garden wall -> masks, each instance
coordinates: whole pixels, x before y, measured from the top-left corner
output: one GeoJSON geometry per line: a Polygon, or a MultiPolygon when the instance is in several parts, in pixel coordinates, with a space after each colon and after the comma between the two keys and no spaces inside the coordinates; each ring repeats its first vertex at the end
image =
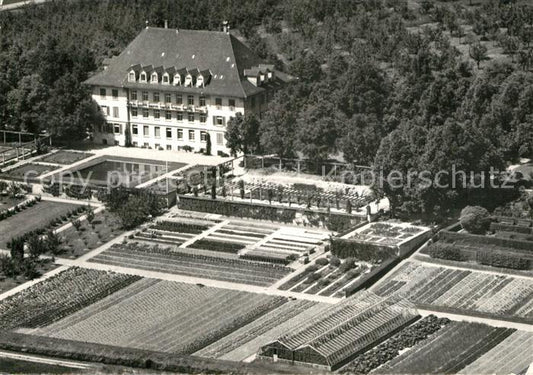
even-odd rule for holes
{"type": "Polygon", "coordinates": [[[219,214],[226,216],[232,216],[262,220],[267,220],[285,223],[294,223],[298,215],[304,217],[313,226],[323,226],[334,231],[341,231],[356,225],[365,219],[347,214],[333,213],[329,214],[315,211],[296,208],[275,206],[259,203],[251,203],[231,201],[184,195],[179,195],[177,204],[180,209],[193,211],[204,212],[219,214]]]}

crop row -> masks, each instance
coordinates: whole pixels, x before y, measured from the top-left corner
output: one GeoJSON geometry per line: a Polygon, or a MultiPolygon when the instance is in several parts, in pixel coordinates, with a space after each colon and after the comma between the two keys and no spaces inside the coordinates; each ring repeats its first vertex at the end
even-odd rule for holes
{"type": "Polygon", "coordinates": [[[235,253],[244,248],[245,248],[245,245],[235,243],[209,240],[205,239],[200,239],[187,246],[188,247],[222,252],[235,253]]]}
{"type": "Polygon", "coordinates": [[[204,225],[187,223],[168,221],[160,221],[151,226],[153,229],[160,230],[175,232],[197,234],[201,233],[209,228],[209,225],[204,225]]]}
{"type": "Polygon", "coordinates": [[[133,244],[123,245],[116,244],[101,254],[91,259],[91,261],[109,264],[126,266],[154,271],[171,273],[197,277],[202,277],[226,281],[257,285],[269,285],[289,273],[291,269],[283,266],[272,264],[255,262],[234,258],[217,257],[178,251],[172,251],[168,249],[155,246],[145,246],[133,244]]]}
{"type": "Polygon", "coordinates": [[[106,303],[104,307],[87,316],[58,331],[49,333],[53,337],[86,341],[104,344],[175,353],[192,353],[214,342],[287,302],[283,297],[272,297],[259,294],[188,285],[169,281],[161,281],[118,301],[114,304],[106,303]]]}
{"type": "Polygon", "coordinates": [[[0,329],[11,329],[19,327],[32,328],[43,327],[91,304],[140,279],[141,277],[101,271],[76,268],[71,268],[41,282],[36,284],[0,302],[0,329]]]}
{"type": "Polygon", "coordinates": [[[453,322],[443,329],[430,339],[421,342],[412,349],[394,359],[377,370],[378,373],[455,373],[498,344],[515,331],[505,328],[496,328],[481,324],[475,323],[453,322]]]}
{"type": "Polygon", "coordinates": [[[385,342],[358,356],[343,369],[343,372],[366,374],[389,361],[399,355],[401,350],[412,346],[425,339],[439,330],[445,325],[449,323],[449,320],[445,318],[438,318],[433,315],[429,315],[416,323],[402,330],[398,333],[394,335],[385,342]]]}
{"type": "Polygon", "coordinates": [[[379,295],[386,296],[397,293],[406,295],[408,299],[417,304],[440,306],[470,311],[474,311],[505,316],[512,316],[531,317],[531,311],[521,309],[533,296],[533,281],[526,279],[522,279],[476,271],[452,269],[441,267],[428,266],[409,262],[402,266],[399,270],[385,280],[383,285],[374,290],[379,295]]]}

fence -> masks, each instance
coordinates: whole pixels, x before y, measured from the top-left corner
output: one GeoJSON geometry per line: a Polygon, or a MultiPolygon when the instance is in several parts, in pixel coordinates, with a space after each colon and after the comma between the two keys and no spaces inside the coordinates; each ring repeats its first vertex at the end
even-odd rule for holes
{"type": "Polygon", "coordinates": [[[290,171],[300,173],[316,174],[329,177],[335,179],[345,177],[348,175],[352,178],[357,174],[361,174],[372,169],[368,166],[356,165],[349,163],[344,163],[333,161],[314,161],[306,159],[295,159],[281,158],[276,156],[252,155],[243,156],[242,166],[247,169],[270,169],[274,168],[283,171],[290,171]]]}
{"type": "Polygon", "coordinates": [[[30,133],[12,131],[0,130],[0,165],[4,166],[9,162],[14,160],[18,161],[32,155],[39,148],[39,144],[51,144],[51,136],[47,135],[37,135],[30,133]]]}

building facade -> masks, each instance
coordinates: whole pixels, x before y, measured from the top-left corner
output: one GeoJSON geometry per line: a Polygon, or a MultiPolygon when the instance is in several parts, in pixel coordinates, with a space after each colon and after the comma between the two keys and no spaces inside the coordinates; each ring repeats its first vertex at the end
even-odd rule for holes
{"type": "Polygon", "coordinates": [[[94,141],[98,143],[159,149],[206,151],[210,142],[212,154],[229,154],[224,136],[228,121],[238,113],[245,115],[252,113],[260,117],[267,107],[275,92],[290,80],[288,76],[275,70],[273,65],[266,64],[233,35],[226,30],[220,32],[214,31],[182,30],[146,27],[120,55],[104,61],[104,69],[85,82],[92,87],[92,97],[99,105],[106,119],[106,124],[93,129],[94,141]]]}

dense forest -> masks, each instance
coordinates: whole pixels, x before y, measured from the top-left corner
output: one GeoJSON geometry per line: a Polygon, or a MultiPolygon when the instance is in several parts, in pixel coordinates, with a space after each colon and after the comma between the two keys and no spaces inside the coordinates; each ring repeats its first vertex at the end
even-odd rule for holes
{"type": "MultiPolygon", "coordinates": [[[[81,82],[100,66],[103,58],[119,53],[145,25],[162,26],[167,19],[171,28],[220,29],[221,20],[227,20],[257,53],[299,79],[278,94],[270,109],[261,119],[239,118],[229,124],[228,134],[233,149],[325,160],[333,155],[340,155],[345,161],[374,166],[378,171],[428,170],[432,174],[452,166],[478,174],[492,167],[501,170],[508,163],[533,154],[533,6],[526,1],[339,0],[101,0],[62,1],[54,0],[43,5],[26,7],[15,12],[0,12],[0,126],[34,132],[45,130],[60,138],[70,139],[83,137],[90,125],[103,120],[81,82]]],[[[394,208],[409,212],[438,212],[452,199],[463,205],[477,199],[494,204],[494,193],[482,189],[473,194],[469,188],[476,178],[467,178],[467,188],[460,190],[427,188],[421,182],[408,189],[385,185],[379,190],[390,198],[394,208]]]]}

